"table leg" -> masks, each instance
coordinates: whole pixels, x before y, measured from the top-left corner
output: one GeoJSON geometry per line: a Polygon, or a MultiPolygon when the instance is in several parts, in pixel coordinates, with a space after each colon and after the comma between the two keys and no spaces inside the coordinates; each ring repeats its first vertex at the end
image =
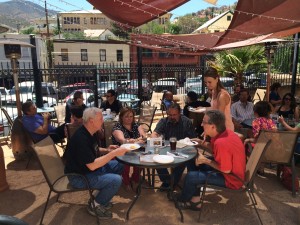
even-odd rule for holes
{"type": "Polygon", "coordinates": [[[129,214],[134,205],[139,197],[141,193],[141,190],[143,181],[143,177],[141,175],[139,181],[136,191],[136,195],[135,195],[133,200],[128,210],[127,211],[126,216],[126,220],[129,220],[129,214]]]}
{"type": "Polygon", "coordinates": [[[183,224],[184,222],[184,217],[180,207],[177,207],[177,198],[175,198],[174,193],[174,168],[171,167],[170,180],[171,178],[170,183],[170,189],[168,193],[168,196],[169,200],[173,200],[174,202],[175,208],[177,208],[180,214],[181,219],[180,219],[183,224]]]}

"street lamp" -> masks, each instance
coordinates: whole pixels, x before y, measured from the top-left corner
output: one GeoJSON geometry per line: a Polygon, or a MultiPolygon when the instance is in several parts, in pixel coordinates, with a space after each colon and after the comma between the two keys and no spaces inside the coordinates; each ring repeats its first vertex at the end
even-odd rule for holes
{"type": "Polygon", "coordinates": [[[36,47],[28,43],[19,41],[18,40],[8,39],[3,39],[5,40],[0,40],[0,45],[4,45],[4,49],[6,57],[7,58],[11,59],[11,63],[13,74],[14,83],[15,87],[16,101],[17,107],[18,117],[21,117],[22,116],[21,109],[20,92],[19,88],[18,75],[18,71],[17,67],[18,59],[22,58],[21,57],[21,47],[36,47]]]}

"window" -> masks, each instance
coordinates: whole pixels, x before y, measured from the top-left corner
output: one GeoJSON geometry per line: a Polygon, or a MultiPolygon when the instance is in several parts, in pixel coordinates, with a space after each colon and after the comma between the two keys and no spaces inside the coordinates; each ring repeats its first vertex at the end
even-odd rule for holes
{"type": "Polygon", "coordinates": [[[106,50],[104,49],[100,49],[100,59],[101,63],[102,61],[106,61],[106,50]]]}
{"type": "Polygon", "coordinates": [[[117,50],[117,61],[119,62],[123,61],[123,50],[117,50]]]}
{"type": "Polygon", "coordinates": [[[142,57],[148,58],[152,58],[152,49],[147,49],[143,48],[142,51],[142,57]]]}
{"type": "Polygon", "coordinates": [[[231,21],[231,15],[228,15],[227,17],[227,21],[231,21]]]}
{"type": "Polygon", "coordinates": [[[61,60],[64,61],[68,61],[68,49],[61,49],[61,60]]]}
{"type": "Polygon", "coordinates": [[[81,49],[81,61],[88,61],[88,58],[87,49],[81,49]]]}
{"type": "Polygon", "coordinates": [[[85,24],[87,24],[87,18],[83,18],[84,25],[85,24]]]}
{"type": "Polygon", "coordinates": [[[30,55],[29,50],[32,50],[30,48],[26,48],[22,47],[22,58],[30,58],[30,55]]]}

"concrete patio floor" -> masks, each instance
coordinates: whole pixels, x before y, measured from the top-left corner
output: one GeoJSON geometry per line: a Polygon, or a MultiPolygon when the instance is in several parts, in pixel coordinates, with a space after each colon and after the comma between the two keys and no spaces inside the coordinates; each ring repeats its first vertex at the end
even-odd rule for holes
{"type": "MultiPolygon", "coordinates": [[[[9,189],[0,193],[0,214],[10,215],[21,219],[31,225],[38,224],[40,220],[49,189],[46,183],[38,163],[36,159],[31,161],[28,168],[25,169],[27,161],[15,161],[12,152],[7,145],[3,145],[3,149],[5,157],[7,182],[8,180],[9,189]]],[[[113,199],[114,205],[112,209],[113,215],[113,219],[109,220],[102,220],[101,224],[109,225],[112,224],[116,225],[123,224],[133,225],[142,224],[181,224],[179,214],[173,203],[167,199],[166,193],[157,191],[143,189],[140,197],[131,212],[129,221],[125,221],[126,212],[134,196],[134,192],[129,192],[121,188],[118,193],[113,199]]],[[[267,169],[265,178],[257,176],[255,180],[255,193],[258,203],[258,209],[264,224],[272,225],[279,224],[295,225],[300,223],[300,200],[299,195],[292,197],[291,192],[285,189],[281,184],[275,174],[274,170],[267,169]]],[[[201,223],[197,223],[198,212],[186,210],[182,212],[184,213],[185,224],[217,224],[223,225],[242,224],[260,224],[253,208],[249,208],[249,197],[245,194],[239,194],[216,192],[212,192],[208,194],[202,215],[201,223]]],[[[52,195],[44,220],[44,224],[89,225],[97,224],[95,218],[87,213],[86,206],[88,195],[84,192],[68,194],[62,195],[60,199],[63,203],[56,203],[56,194],[52,195]]],[[[300,174],[300,168],[297,167],[298,174],[300,174]]]]}

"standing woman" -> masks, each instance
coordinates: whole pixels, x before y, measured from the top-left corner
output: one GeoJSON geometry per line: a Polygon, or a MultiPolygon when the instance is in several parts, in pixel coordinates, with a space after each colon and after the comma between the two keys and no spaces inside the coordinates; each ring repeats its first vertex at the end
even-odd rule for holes
{"type": "Polygon", "coordinates": [[[206,85],[209,90],[212,90],[212,94],[211,107],[210,109],[213,109],[218,110],[224,113],[225,117],[225,121],[226,129],[230,129],[230,130],[234,131],[234,125],[232,120],[231,109],[230,111],[231,101],[231,97],[230,95],[221,83],[220,78],[216,69],[210,67],[206,72],[204,76],[205,85],[206,85]]]}
{"type": "Polygon", "coordinates": [[[73,100],[72,100],[71,104],[66,104],[66,108],[65,110],[66,114],[65,117],[65,123],[71,123],[71,110],[74,109],[82,110],[82,112],[88,107],[83,103],[84,99],[83,96],[83,92],[79,91],[76,91],[73,96],[73,100]]]}
{"type": "MultiPolygon", "coordinates": [[[[143,137],[147,137],[142,127],[137,122],[136,123],[134,118],[135,114],[133,110],[129,107],[125,107],[121,109],[119,116],[119,122],[114,125],[112,132],[112,140],[113,144],[120,145],[126,143],[144,143],[143,138],[143,137]]],[[[130,166],[126,165],[125,164],[124,170],[122,175],[123,179],[123,182],[127,189],[131,188],[130,187],[131,182],[135,182],[138,183],[139,179],[139,170],[137,167],[133,167],[133,173],[131,177],[132,178],[129,178],[130,166]]]]}

